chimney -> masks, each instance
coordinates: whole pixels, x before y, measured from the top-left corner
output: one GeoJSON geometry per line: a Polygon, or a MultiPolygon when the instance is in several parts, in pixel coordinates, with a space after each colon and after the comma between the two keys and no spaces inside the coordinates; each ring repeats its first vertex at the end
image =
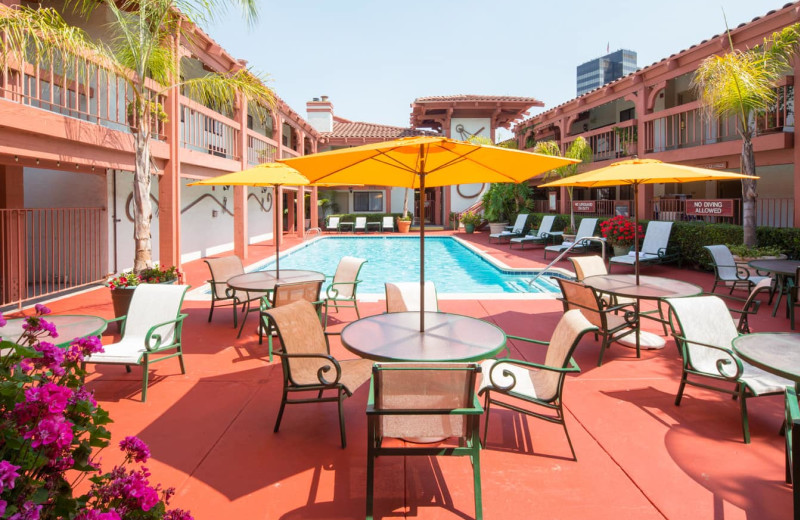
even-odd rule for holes
{"type": "Polygon", "coordinates": [[[315,98],[311,101],[307,102],[307,120],[311,126],[320,132],[332,132],[333,128],[333,105],[329,100],[328,96],[321,96],[321,98],[315,98]]]}

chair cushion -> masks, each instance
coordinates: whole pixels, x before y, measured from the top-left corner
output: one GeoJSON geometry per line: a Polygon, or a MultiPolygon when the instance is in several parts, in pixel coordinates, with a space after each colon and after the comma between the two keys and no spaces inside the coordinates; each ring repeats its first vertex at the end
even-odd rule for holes
{"type": "Polygon", "coordinates": [[[756,396],[764,394],[782,392],[788,387],[794,387],[794,382],[776,375],[769,373],[742,360],[743,370],[743,374],[739,379],[748,386],[756,396]]]}
{"type": "Polygon", "coordinates": [[[84,360],[88,363],[107,364],[139,364],[146,349],[144,343],[144,338],[125,337],[120,342],[104,346],[104,352],[93,354],[84,360]]]}

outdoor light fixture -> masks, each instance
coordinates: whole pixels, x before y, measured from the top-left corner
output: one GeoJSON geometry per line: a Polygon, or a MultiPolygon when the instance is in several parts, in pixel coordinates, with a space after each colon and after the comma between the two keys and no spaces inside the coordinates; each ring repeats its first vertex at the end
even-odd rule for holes
{"type": "Polygon", "coordinates": [[[60,161],[57,161],[57,166],[60,167],[60,161]]]}
{"type": "Polygon", "coordinates": [[[14,158],[15,162],[18,162],[19,160],[18,156],[15,155],[14,158]]]}
{"type": "Polygon", "coordinates": [[[40,163],[39,159],[37,158],[35,162],[36,162],[36,165],[39,165],[40,163]]]}

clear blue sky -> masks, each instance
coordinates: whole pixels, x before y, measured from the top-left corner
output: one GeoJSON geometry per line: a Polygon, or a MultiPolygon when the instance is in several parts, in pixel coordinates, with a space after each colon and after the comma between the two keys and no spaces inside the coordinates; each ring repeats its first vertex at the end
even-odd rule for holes
{"type": "Polygon", "coordinates": [[[467,94],[531,96],[544,102],[545,109],[533,109],[532,115],[575,97],[577,65],[623,47],[637,52],[640,69],[725,30],[723,8],[731,28],[784,6],[785,0],[617,0],[611,3],[585,0],[538,1],[530,0],[406,0],[398,3],[382,0],[293,0],[273,2],[261,0],[261,16],[255,27],[248,29],[236,12],[206,28],[223,47],[237,57],[248,60],[250,66],[271,76],[273,88],[292,108],[305,117],[305,102],[321,95],[329,95],[337,115],[351,120],[408,127],[411,102],[421,96],[467,94]]]}

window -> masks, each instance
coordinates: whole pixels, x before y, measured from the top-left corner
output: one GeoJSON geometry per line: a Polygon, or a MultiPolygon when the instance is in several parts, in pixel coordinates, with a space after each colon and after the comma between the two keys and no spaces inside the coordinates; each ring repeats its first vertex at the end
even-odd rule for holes
{"type": "Polygon", "coordinates": [[[372,191],[368,192],[353,192],[353,203],[355,212],[379,212],[383,211],[383,192],[377,191],[372,191]]]}

